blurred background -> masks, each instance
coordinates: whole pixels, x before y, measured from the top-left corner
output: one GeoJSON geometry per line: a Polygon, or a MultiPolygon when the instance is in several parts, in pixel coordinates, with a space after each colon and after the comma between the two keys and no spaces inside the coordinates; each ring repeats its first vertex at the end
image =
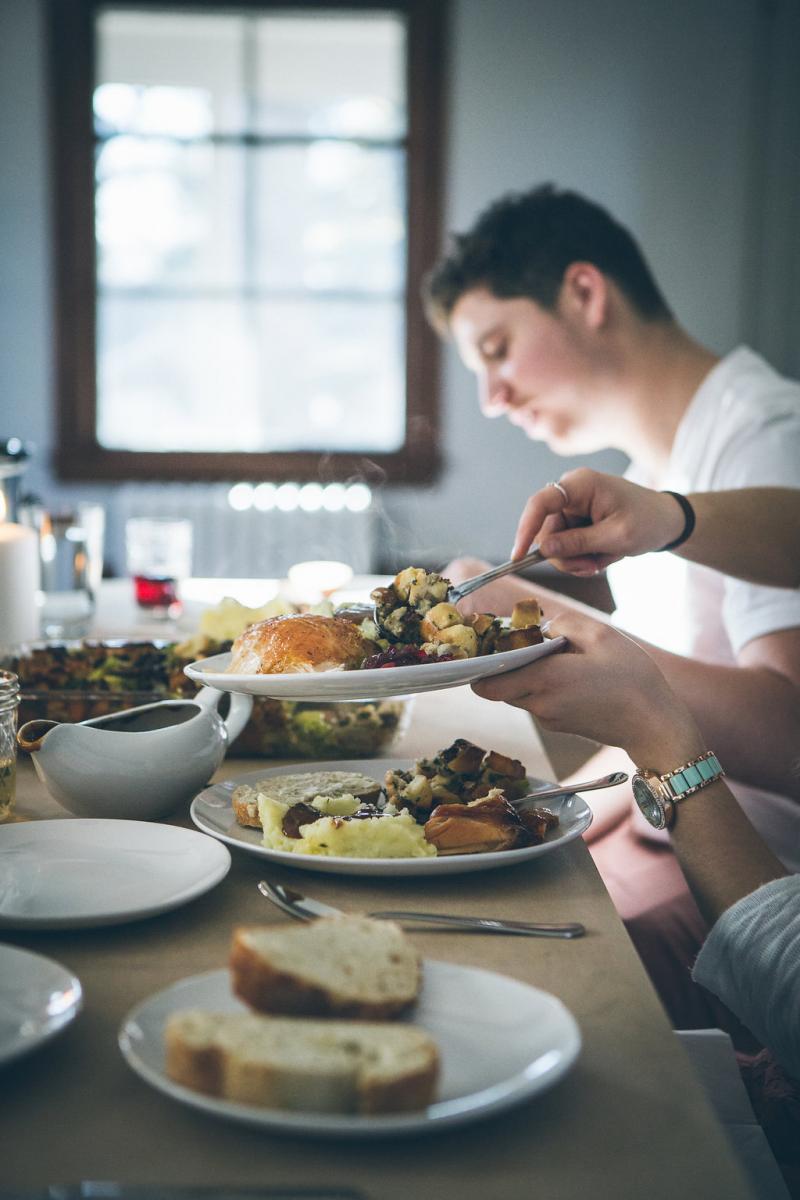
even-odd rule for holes
{"type": "MultiPolygon", "coordinates": [[[[277,577],[298,559],[345,559],[358,573],[440,565],[457,553],[505,558],[522,504],[533,490],[575,464],[478,411],[474,383],[449,346],[439,352],[418,317],[418,280],[453,230],[464,230],[492,198],[548,180],[576,188],[607,205],[639,238],[678,320],[720,354],[745,341],[786,374],[800,376],[800,7],[795,0],[456,0],[371,11],[339,5],[260,11],[215,5],[90,5],[2,0],[0,12],[0,439],[17,437],[32,447],[23,487],[54,507],[93,503],[106,509],[106,570],[124,572],[124,524],[129,517],[190,517],[194,526],[194,574],[277,577]],[[54,87],[90,102],[95,115],[83,141],[51,103],[54,87]],[[90,76],[75,40],[89,8],[97,51],[90,76]],[[93,161],[96,255],[84,236],[92,195],[85,183],[93,161]],[[96,287],[96,343],[80,305],[96,287]],[[95,377],[94,429],[85,428],[95,377]]],[[[623,470],[622,457],[609,452],[590,461],[604,470],[623,470]]]]}

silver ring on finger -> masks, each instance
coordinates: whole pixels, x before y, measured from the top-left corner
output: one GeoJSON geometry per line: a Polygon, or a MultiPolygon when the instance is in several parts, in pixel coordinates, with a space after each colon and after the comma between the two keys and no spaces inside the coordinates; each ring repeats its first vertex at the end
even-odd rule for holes
{"type": "Polygon", "coordinates": [[[552,481],[547,486],[553,487],[559,491],[566,505],[569,505],[569,497],[567,492],[563,485],[560,482],[552,481]]]}

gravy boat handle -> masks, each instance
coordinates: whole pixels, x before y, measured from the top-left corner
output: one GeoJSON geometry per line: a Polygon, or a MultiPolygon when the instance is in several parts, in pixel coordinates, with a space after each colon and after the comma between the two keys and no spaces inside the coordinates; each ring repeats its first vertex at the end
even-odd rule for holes
{"type": "Polygon", "coordinates": [[[230,696],[230,705],[228,713],[223,722],[227,733],[229,745],[237,738],[249,720],[253,705],[253,696],[236,693],[226,693],[210,686],[203,686],[195,696],[194,701],[202,708],[216,710],[220,700],[226,694],[230,696]]]}

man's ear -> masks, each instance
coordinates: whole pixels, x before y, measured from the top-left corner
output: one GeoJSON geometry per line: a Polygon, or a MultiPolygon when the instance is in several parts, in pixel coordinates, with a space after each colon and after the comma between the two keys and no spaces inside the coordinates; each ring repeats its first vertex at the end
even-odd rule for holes
{"type": "Polygon", "coordinates": [[[570,264],[565,271],[559,298],[559,306],[562,312],[582,320],[588,329],[597,330],[606,323],[609,313],[610,295],[609,280],[593,263],[578,261],[570,264]]]}

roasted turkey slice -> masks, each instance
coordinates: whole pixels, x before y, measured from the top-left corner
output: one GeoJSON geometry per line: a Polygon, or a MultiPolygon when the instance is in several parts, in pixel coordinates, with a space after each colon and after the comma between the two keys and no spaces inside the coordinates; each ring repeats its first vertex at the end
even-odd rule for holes
{"type": "Polygon", "coordinates": [[[544,839],[533,829],[529,829],[500,790],[494,789],[487,797],[465,804],[441,804],[434,810],[424,827],[426,839],[436,846],[439,855],[476,853],[508,850],[536,844],[544,839]]]}

